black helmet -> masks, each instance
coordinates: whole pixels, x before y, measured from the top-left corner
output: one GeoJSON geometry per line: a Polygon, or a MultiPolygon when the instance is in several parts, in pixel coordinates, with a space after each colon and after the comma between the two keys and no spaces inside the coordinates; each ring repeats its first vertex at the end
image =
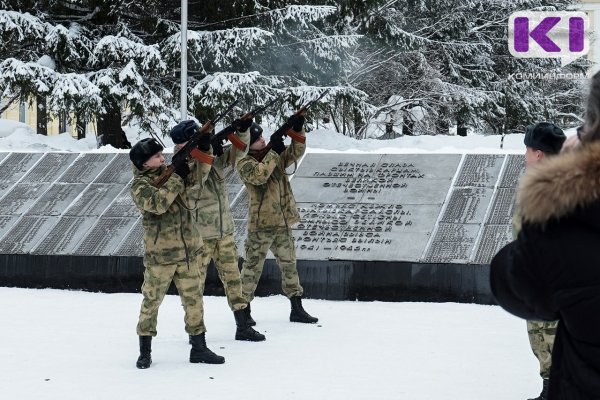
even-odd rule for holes
{"type": "Polygon", "coordinates": [[[252,144],[262,135],[263,131],[262,127],[256,123],[254,122],[253,122],[250,127],[250,144],[252,144]]]}
{"type": "Polygon", "coordinates": [[[163,146],[154,138],[147,138],[141,140],[133,146],[129,153],[131,162],[140,170],[144,169],[143,168],[143,164],[151,157],[158,152],[163,150],[163,146]]]}

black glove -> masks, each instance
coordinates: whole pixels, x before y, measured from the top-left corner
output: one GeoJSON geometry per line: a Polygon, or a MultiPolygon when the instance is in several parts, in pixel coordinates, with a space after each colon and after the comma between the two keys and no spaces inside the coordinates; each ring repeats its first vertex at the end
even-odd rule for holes
{"type": "Polygon", "coordinates": [[[252,123],[252,118],[248,118],[246,119],[235,119],[232,124],[233,127],[239,132],[244,132],[249,129],[252,123]]]}
{"type": "Polygon", "coordinates": [[[190,169],[187,163],[188,162],[184,162],[180,163],[175,166],[175,170],[174,172],[178,175],[185,181],[185,180],[190,172],[190,169]]]}
{"type": "Polygon", "coordinates": [[[198,141],[198,148],[203,151],[208,152],[210,149],[210,144],[211,134],[209,133],[203,133],[205,134],[201,135],[198,141]]]}
{"type": "Polygon", "coordinates": [[[212,148],[213,146],[213,155],[217,157],[221,156],[224,152],[223,147],[220,141],[215,142],[217,143],[213,143],[212,148]]]}
{"type": "Polygon", "coordinates": [[[283,153],[286,149],[283,139],[281,136],[271,136],[270,141],[272,150],[279,154],[283,153]]]}
{"type": "Polygon", "coordinates": [[[289,117],[287,122],[291,125],[293,130],[297,132],[301,132],[302,129],[305,122],[305,118],[302,114],[297,116],[293,116],[289,117]]]}

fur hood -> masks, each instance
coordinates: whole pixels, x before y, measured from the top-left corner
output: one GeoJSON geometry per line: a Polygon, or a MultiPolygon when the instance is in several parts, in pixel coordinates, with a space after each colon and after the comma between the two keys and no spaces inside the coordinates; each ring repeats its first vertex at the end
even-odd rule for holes
{"type": "Polygon", "coordinates": [[[600,142],[587,144],[576,150],[547,159],[529,168],[521,180],[517,196],[517,201],[523,222],[536,223],[544,223],[552,219],[559,219],[574,212],[577,208],[588,206],[600,199],[600,142]]]}

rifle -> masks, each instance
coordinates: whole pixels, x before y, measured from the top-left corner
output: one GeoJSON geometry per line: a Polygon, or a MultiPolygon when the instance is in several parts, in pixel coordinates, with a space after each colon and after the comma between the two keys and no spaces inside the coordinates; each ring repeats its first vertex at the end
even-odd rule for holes
{"type": "Polygon", "coordinates": [[[176,168],[183,163],[187,162],[189,157],[191,156],[204,163],[211,164],[214,157],[203,152],[197,148],[201,137],[205,135],[210,135],[216,123],[231,111],[239,101],[239,99],[237,99],[228,106],[226,110],[216,116],[207,122],[201,127],[196,129],[196,131],[184,146],[173,156],[171,164],[167,167],[159,177],[153,182],[153,186],[159,188],[163,186],[174,172],[176,168]]]}
{"type": "MultiPolygon", "coordinates": [[[[246,144],[235,134],[236,128],[231,124],[212,136],[210,140],[212,145],[221,144],[228,139],[234,146],[240,150],[244,151],[246,148],[246,144]]],[[[239,119],[242,120],[253,119],[257,114],[261,113],[280,99],[276,98],[262,107],[257,107],[253,110],[242,115],[239,119]]]]}
{"type": "MultiPolygon", "coordinates": [[[[270,137],[278,137],[282,139],[288,136],[292,138],[292,140],[301,143],[305,143],[305,137],[301,135],[292,128],[293,124],[298,117],[306,115],[308,109],[322,98],[328,93],[330,89],[327,89],[316,98],[310,101],[297,110],[293,115],[289,117],[287,121],[274,132],[270,137]]],[[[263,149],[258,151],[253,157],[260,163],[273,146],[271,140],[263,149]]]]}

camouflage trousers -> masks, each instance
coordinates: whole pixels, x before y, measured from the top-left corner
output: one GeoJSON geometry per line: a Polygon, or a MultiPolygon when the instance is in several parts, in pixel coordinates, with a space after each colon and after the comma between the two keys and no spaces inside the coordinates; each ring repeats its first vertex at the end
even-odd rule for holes
{"type": "Polygon", "coordinates": [[[185,314],[184,320],[186,332],[191,335],[197,335],[206,331],[203,319],[203,301],[198,270],[199,258],[191,259],[189,265],[185,262],[171,264],[145,265],[144,279],[142,290],[143,297],[137,329],[138,336],[156,336],[157,332],[156,328],[159,308],[172,281],[174,282],[181,299],[185,314]]]}
{"type": "Polygon", "coordinates": [[[296,261],[295,242],[290,229],[283,228],[265,230],[254,232],[249,232],[245,242],[245,258],[241,272],[242,290],[244,297],[250,302],[253,300],[255,291],[261,276],[268,250],[271,250],[276,259],[281,272],[282,286],[283,293],[289,298],[295,296],[301,296],[303,293],[303,289],[299,282],[299,278],[296,266],[296,261]]]}
{"type": "Polygon", "coordinates": [[[527,327],[529,339],[533,352],[538,359],[540,364],[540,374],[542,378],[549,378],[550,374],[552,353],[558,321],[527,321],[527,327]]]}
{"type": "Polygon", "coordinates": [[[247,302],[242,295],[242,291],[240,273],[238,266],[238,256],[236,244],[233,234],[231,234],[219,239],[204,239],[202,263],[200,268],[201,284],[201,289],[203,293],[207,269],[211,259],[213,259],[220,279],[223,284],[229,306],[232,311],[246,308],[247,302]]]}

